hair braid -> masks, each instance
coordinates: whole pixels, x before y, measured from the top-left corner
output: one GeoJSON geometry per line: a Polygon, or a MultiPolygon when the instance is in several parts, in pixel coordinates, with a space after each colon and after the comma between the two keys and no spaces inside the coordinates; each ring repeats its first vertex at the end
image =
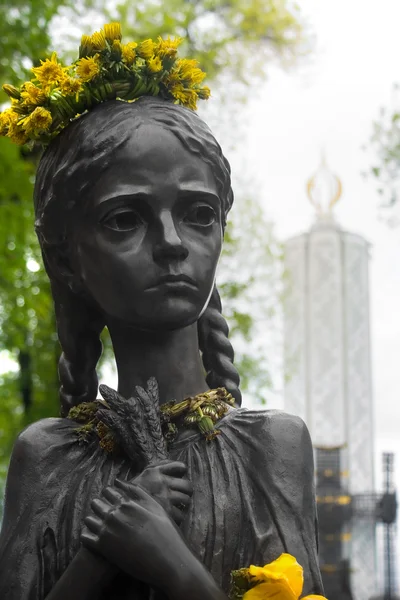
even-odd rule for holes
{"type": "Polygon", "coordinates": [[[234,357],[234,350],[228,338],[229,330],[228,324],[222,314],[222,306],[220,296],[216,286],[215,285],[208,305],[198,324],[199,345],[202,352],[202,356],[204,367],[207,373],[206,381],[210,388],[221,387],[225,387],[232,395],[235,399],[237,405],[240,406],[242,401],[241,393],[239,388],[240,376],[233,363],[234,357]]]}
{"type": "Polygon", "coordinates": [[[55,308],[58,336],[63,351],[59,361],[61,416],[67,416],[70,408],[82,402],[90,402],[96,398],[98,386],[98,379],[96,371],[96,366],[102,352],[102,344],[100,340],[100,334],[104,326],[103,320],[99,316],[98,311],[91,306],[89,307],[84,299],[70,290],[67,286],[54,279],[51,282],[55,308]]]}

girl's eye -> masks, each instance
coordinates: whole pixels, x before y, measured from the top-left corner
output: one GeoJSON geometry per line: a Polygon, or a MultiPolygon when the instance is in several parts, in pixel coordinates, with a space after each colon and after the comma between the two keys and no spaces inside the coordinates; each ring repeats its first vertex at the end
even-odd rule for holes
{"type": "Polygon", "coordinates": [[[201,205],[196,207],[192,210],[184,217],[183,221],[187,223],[193,224],[199,226],[204,227],[212,225],[216,220],[217,216],[213,208],[207,205],[201,205]]]}
{"type": "Polygon", "coordinates": [[[111,230],[123,232],[132,231],[139,228],[142,225],[143,221],[135,211],[131,210],[127,210],[117,213],[113,214],[102,221],[103,225],[111,230]]]}

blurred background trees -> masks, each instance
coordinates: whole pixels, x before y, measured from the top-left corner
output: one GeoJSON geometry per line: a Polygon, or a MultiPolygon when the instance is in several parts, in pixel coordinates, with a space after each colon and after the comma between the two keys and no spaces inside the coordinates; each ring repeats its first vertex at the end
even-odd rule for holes
{"type": "MultiPolygon", "coordinates": [[[[228,100],[267,74],[267,67],[273,60],[286,68],[306,51],[306,43],[299,9],[288,0],[154,0],[112,2],[105,0],[14,0],[0,4],[0,83],[19,84],[51,49],[57,48],[60,57],[75,60],[80,36],[110,20],[121,20],[125,39],[141,40],[150,37],[178,35],[186,38],[182,52],[198,59],[212,83],[219,105],[213,109],[228,115],[237,108],[237,97],[230,105],[228,100]]],[[[16,434],[30,421],[58,414],[58,387],[57,366],[60,350],[57,340],[50,289],[43,267],[33,225],[32,193],[37,156],[15,147],[6,139],[0,138],[0,490],[0,500],[11,447],[16,434]]],[[[260,322],[267,328],[279,304],[279,283],[281,276],[281,250],[273,235],[272,227],[265,219],[254,195],[243,192],[238,195],[232,223],[227,232],[220,279],[225,309],[238,350],[238,366],[242,376],[244,393],[247,389],[255,398],[263,399],[265,390],[271,385],[268,357],[261,346],[249,346],[256,336],[256,324],[260,322]]],[[[8,98],[1,91],[0,104],[8,98]]]]}
{"type": "MultiPolygon", "coordinates": [[[[381,109],[379,117],[373,124],[373,130],[370,141],[371,150],[373,151],[375,156],[373,165],[370,169],[370,173],[377,183],[377,190],[382,199],[382,207],[387,208],[394,207],[400,198],[400,96],[400,84],[393,85],[392,102],[390,106],[381,109]]],[[[391,225],[396,225],[400,222],[399,211],[382,211],[382,217],[391,225]]]]}

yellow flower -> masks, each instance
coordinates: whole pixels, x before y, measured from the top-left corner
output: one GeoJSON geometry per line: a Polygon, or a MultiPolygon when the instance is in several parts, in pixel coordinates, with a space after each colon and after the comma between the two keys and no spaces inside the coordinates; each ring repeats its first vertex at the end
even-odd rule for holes
{"type": "Polygon", "coordinates": [[[13,86],[9,84],[4,84],[2,87],[4,91],[10,98],[18,100],[22,97],[18,89],[13,86]]]}
{"type": "Polygon", "coordinates": [[[137,54],[141,57],[147,59],[151,58],[153,56],[154,52],[154,48],[155,46],[153,40],[149,39],[147,39],[140,43],[137,49],[137,54]]]}
{"type": "Polygon", "coordinates": [[[0,113],[0,135],[3,136],[7,135],[10,126],[17,123],[19,116],[12,108],[10,108],[0,113]]]}
{"type": "Polygon", "coordinates": [[[31,82],[25,82],[21,88],[21,97],[25,105],[28,104],[34,105],[36,106],[42,104],[46,99],[46,95],[41,88],[35,85],[31,82]]]}
{"type": "Polygon", "coordinates": [[[179,77],[190,85],[194,85],[199,84],[205,79],[206,73],[201,70],[198,66],[198,61],[194,59],[180,59],[176,64],[178,71],[179,77]]]}
{"type": "Polygon", "coordinates": [[[209,99],[211,95],[211,91],[209,87],[208,86],[204,86],[203,88],[196,89],[197,94],[200,99],[204,99],[205,100],[209,99]]]}
{"type": "Polygon", "coordinates": [[[252,578],[253,582],[279,585],[287,595],[281,600],[298,600],[302,591],[303,585],[303,570],[294,557],[288,554],[282,554],[279,558],[263,567],[258,567],[251,565],[249,568],[249,573],[252,578]]]}
{"type": "Polygon", "coordinates": [[[131,42],[122,46],[122,57],[128,66],[132,65],[134,61],[136,56],[136,52],[135,49],[137,48],[138,44],[135,42],[131,42]]]}
{"type": "Polygon", "coordinates": [[[92,37],[88,35],[83,35],[81,39],[81,41],[79,51],[79,57],[85,57],[91,55],[95,50],[92,41],[92,37]]]}
{"type": "Polygon", "coordinates": [[[162,58],[167,57],[172,58],[176,56],[178,47],[182,42],[184,38],[176,37],[172,39],[169,37],[165,40],[160,36],[159,36],[154,50],[155,54],[162,58]]]}
{"type": "Polygon", "coordinates": [[[14,143],[18,145],[23,145],[28,141],[28,137],[26,133],[22,127],[15,121],[10,124],[9,129],[7,135],[11,140],[14,143]]]}
{"type": "Polygon", "coordinates": [[[21,125],[28,136],[32,133],[36,135],[44,131],[48,131],[49,128],[52,123],[52,116],[50,112],[43,107],[37,107],[30,115],[22,119],[19,123],[20,127],[21,125]]]}
{"type": "Polygon", "coordinates": [[[163,67],[161,59],[157,56],[153,56],[152,58],[148,59],[147,64],[148,69],[153,73],[156,73],[161,71],[163,67]]]}
{"type": "Polygon", "coordinates": [[[94,50],[99,52],[105,49],[106,49],[107,46],[106,42],[106,38],[103,30],[100,30],[100,31],[93,33],[90,39],[91,44],[94,50]]]}
{"type": "Polygon", "coordinates": [[[56,52],[53,52],[50,59],[47,59],[44,61],[41,60],[41,67],[35,67],[31,69],[35,76],[38,81],[42,84],[43,88],[48,88],[52,86],[50,85],[57,84],[64,76],[65,69],[57,60],[57,56],[56,52]]]}
{"type": "Polygon", "coordinates": [[[197,99],[198,97],[196,91],[191,89],[185,88],[180,84],[173,86],[170,90],[173,96],[178,103],[193,110],[197,110],[197,99]]]}
{"type": "Polygon", "coordinates": [[[104,34],[107,41],[111,42],[115,40],[119,40],[120,41],[122,39],[121,26],[119,22],[111,22],[113,23],[105,24],[104,27],[104,34]]]}
{"type": "Polygon", "coordinates": [[[98,60],[98,53],[94,57],[82,58],[77,62],[76,72],[78,76],[82,82],[89,82],[100,73],[100,66],[98,60]]]}
{"type": "MultiPolygon", "coordinates": [[[[248,570],[254,586],[244,594],[243,600],[299,600],[302,592],[303,584],[303,570],[294,557],[289,554],[282,554],[279,558],[263,567],[258,567],[251,565],[248,570]]],[[[319,595],[309,595],[301,600],[328,600],[319,595]]]]}
{"type": "Polygon", "coordinates": [[[111,46],[112,54],[112,60],[121,60],[122,56],[122,46],[120,41],[115,39],[112,43],[112,48],[111,46]]]}
{"type": "Polygon", "coordinates": [[[65,78],[60,81],[60,89],[62,94],[69,95],[77,95],[82,89],[82,80],[69,76],[65,76],[65,78]]]}

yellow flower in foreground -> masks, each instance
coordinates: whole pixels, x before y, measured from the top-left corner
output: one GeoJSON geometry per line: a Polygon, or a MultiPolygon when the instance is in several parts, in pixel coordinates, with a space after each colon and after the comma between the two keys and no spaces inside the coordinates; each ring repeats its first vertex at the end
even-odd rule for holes
{"type": "Polygon", "coordinates": [[[160,36],[159,36],[154,50],[155,54],[162,58],[167,57],[172,58],[176,56],[178,47],[182,42],[184,38],[176,37],[172,39],[169,37],[165,40],[160,36]]]}
{"type": "Polygon", "coordinates": [[[111,22],[113,23],[105,24],[104,27],[104,34],[107,41],[112,42],[115,40],[119,40],[119,42],[122,38],[121,26],[119,22],[111,22]]]}
{"type": "Polygon", "coordinates": [[[135,49],[137,48],[138,44],[135,42],[131,42],[122,46],[122,57],[124,61],[125,61],[128,66],[132,65],[134,61],[136,56],[136,52],[135,49]]]}
{"type": "Polygon", "coordinates": [[[142,42],[139,45],[137,49],[137,54],[141,57],[146,59],[150,59],[153,56],[155,47],[153,40],[149,39],[147,39],[142,42]]]}
{"type": "Polygon", "coordinates": [[[59,62],[58,64],[57,56],[56,52],[53,52],[50,59],[47,59],[44,61],[41,60],[41,67],[34,67],[31,69],[35,76],[37,80],[41,83],[44,88],[47,88],[54,84],[58,84],[58,83],[64,76],[65,70],[59,62]]]}
{"type": "Polygon", "coordinates": [[[23,129],[28,136],[32,133],[36,135],[44,131],[47,131],[52,123],[52,116],[50,112],[46,109],[42,107],[37,107],[30,115],[22,119],[19,124],[23,129]]]}
{"type": "Polygon", "coordinates": [[[93,56],[95,57],[82,58],[77,62],[76,72],[78,76],[82,82],[88,82],[98,75],[100,71],[100,66],[98,60],[98,55],[93,56]]]}
{"type": "Polygon", "coordinates": [[[156,73],[161,71],[163,67],[161,59],[157,56],[154,56],[147,61],[147,66],[149,70],[153,73],[156,73]]]}
{"type": "Polygon", "coordinates": [[[31,82],[25,82],[21,88],[21,97],[24,104],[29,104],[37,106],[43,103],[46,99],[46,95],[41,88],[35,85],[31,82]]]}
{"type": "MultiPolygon", "coordinates": [[[[258,567],[251,565],[248,570],[252,580],[252,583],[256,585],[243,595],[243,600],[299,600],[303,586],[303,570],[294,557],[289,554],[282,554],[279,558],[263,567],[258,567]]],[[[327,600],[323,596],[317,595],[308,595],[301,600],[327,600]]]]}
{"type": "Polygon", "coordinates": [[[303,585],[303,570],[294,557],[288,554],[282,554],[279,558],[263,567],[258,567],[251,565],[248,570],[253,582],[269,584],[278,584],[286,593],[285,600],[298,600],[302,591],[303,585]]]}

